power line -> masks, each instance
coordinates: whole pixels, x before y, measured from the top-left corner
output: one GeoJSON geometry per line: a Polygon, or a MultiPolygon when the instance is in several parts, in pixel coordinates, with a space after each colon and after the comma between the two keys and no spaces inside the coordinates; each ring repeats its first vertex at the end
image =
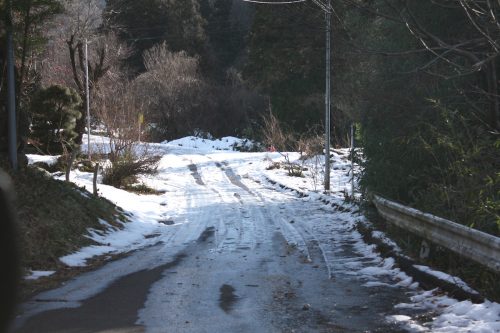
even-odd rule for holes
{"type": "Polygon", "coordinates": [[[260,4],[265,4],[278,5],[282,5],[298,3],[304,2],[307,0],[298,0],[282,1],[278,1],[274,2],[268,1],[250,0],[242,0],[245,2],[260,4]]]}
{"type": "MultiPolygon", "coordinates": [[[[132,33],[128,33],[130,29],[125,29],[121,32],[127,37],[121,39],[130,41],[151,40],[159,39],[176,40],[174,41],[183,40],[187,37],[178,33],[174,33],[166,31],[163,33],[151,35],[148,36],[147,32],[152,32],[147,30],[143,30],[135,38],[132,33]]],[[[222,37],[228,34],[237,32],[240,33],[247,34],[253,31],[251,28],[247,29],[220,28],[212,31],[207,31],[207,37],[222,37]]],[[[301,21],[298,13],[295,17],[290,17],[295,24],[299,24],[305,27],[306,29],[301,28],[302,31],[322,32],[326,30],[323,28],[313,27],[309,22],[301,21]]],[[[289,31],[290,29],[281,25],[271,25],[266,27],[268,31],[289,31]]],[[[246,36],[236,36],[232,35],[226,40],[235,40],[244,39],[246,36]]]]}
{"type": "MultiPolygon", "coordinates": [[[[299,3],[303,3],[307,1],[308,0],[300,0],[278,1],[273,1],[253,0],[241,0],[245,2],[260,4],[275,5],[285,5],[299,3]]],[[[312,1],[325,12],[327,13],[331,13],[332,9],[330,3],[323,3],[322,1],[318,0],[310,0],[312,1]]]]}

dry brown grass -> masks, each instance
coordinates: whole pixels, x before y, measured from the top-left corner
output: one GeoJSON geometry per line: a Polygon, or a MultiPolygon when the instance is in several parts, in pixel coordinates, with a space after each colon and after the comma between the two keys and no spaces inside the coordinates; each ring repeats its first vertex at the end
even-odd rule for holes
{"type": "Polygon", "coordinates": [[[122,210],[107,200],[93,195],[85,189],[79,188],[73,184],[52,179],[49,175],[38,169],[29,167],[11,174],[15,190],[15,206],[18,219],[20,235],[20,246],[22,254],[22,269],[45,270],[55,270],[65,266],[57,259],[74,251],[83,246],[92,244],[92,241],[85,237],[88,228],[103,229],[98,219],[102,219],[117,227],[122,225],[118,222],[127,220],[122,210]]]}

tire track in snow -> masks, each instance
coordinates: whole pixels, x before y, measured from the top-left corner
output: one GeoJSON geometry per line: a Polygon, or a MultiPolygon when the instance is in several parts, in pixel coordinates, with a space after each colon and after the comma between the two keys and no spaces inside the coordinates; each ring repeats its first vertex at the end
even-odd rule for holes
{"type": "Polygon", "coordinates": [[[265,202],[258,193],[254,193],[241,181],[241,177],[237,174],[226,164],[224,165],[218,162],[199,164],[198,169],[203,180],[207,187],[219,194],[223,203],[231,206],[232,210],[231,214],[226,214],[222,219],[224,224],[219,226],[217,234],[219,240],[218,251],[235,251],[253,249],[265,242],[271,243],[272,239],[271,235],[275,232],[275,223],[268,213],[265,202]]]}
{"type": "Polygon", "coordinates": [[[276,202],[283,207],[282,211],[288,215],[281,214],[282,225],[291,233],[282,233],[289,243],[301,242],[303,246],[298,249],[308,256],[309,260],[314,262],[317,258],[324,263],[329,278],[333,278],[339,274],[356,275],[358,271],[368,266],[379,264],[381,260],[376,254],[358,250],[360,235],[353,231],[350,222],[353,216],[349,213],[340,211],[330,207],[319,201],[304,199],[303,195],[276,190],[275,185],[269,185],[249,178],[247,184],[253,191],[265,197],[266,201],[276,202]],[[333,218],[326,223],[324,211],[330,211],[333,218]],[[289,203],[285,207],[284,201],[289,203]]]}
{"type": "Polygon", "coordinates": [[[246,208],[241,194],[235,192],[232,183],[228,183],[223,173],[222,174],[213,162],[200,164],[197,167],[200,177],[203,183],[218,196],[219,200],[211,202],[216,207],[221,217],[216,226],[216,251],[238,251],[242,249],[251,248],[255,248],[255,238],[252,236],[253,232],[248,228],[254,226],[247,221],[252,218],[246,208]]]}
{"type": "MultiPolygon", "coordinates": [[[[291,246],[295,247],[304,255],[306,263],[311,261],[311,257],[307,242],[303,235],[280,215],[280,208],[281,202],[274,199],[270,200],[261,194],[262,188],[257,188],[253,191],[241,180],[244,179],[230,167],[227,162],[216,162],[215,164],[226,176],[230,183],[246,192],[241,195],[248,197],[248,193],[253,198],[249,198],[253,203],[252,207],[258,206],[258,209],[253,208],[253,217],[261,216],[258,218],[254,218],[254,222],[256,239],[264,239],[265,236],[273,233],[278,230],[291,246]]],[[[282,199],[286,202],[289,198],[284,196],[282,199]]],[[[273,194],[277,193],[275,190],[273,194]]]]}
{"type": "Polygon", "coordinates": [[[192,164],[194,163],[190,164],[189,163],[188,167],[191,172],[191,174],[195,180],[198,185],[205,185],[205,184],[202,179],[198,171],[196,164],[192,164]]]}

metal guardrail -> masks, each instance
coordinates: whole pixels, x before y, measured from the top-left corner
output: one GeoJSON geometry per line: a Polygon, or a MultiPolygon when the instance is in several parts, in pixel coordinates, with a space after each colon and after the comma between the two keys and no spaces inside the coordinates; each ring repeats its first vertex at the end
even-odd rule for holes
{"type": "Polygon", "coordinates": [[[444,247],[452,251],[486,266],[496,272],[500,272],[500,238],[485,233],[427,213],[390,201],[377,195],[373,195],[373,201],[379,213],[383,218],[401,228],[414,233],[434,243],[444,247]]]}

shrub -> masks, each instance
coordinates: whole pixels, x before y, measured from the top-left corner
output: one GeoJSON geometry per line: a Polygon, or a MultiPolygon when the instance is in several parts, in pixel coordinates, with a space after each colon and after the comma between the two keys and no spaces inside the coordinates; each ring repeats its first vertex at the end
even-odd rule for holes
{"type": "Polygon", "coordinates": [[[263,117],[263,126],[262,130],[264,141],[270,150],[279,152],[279,154],[283,156],[285,160],[283,164],[284,169],[286,170],[289,176],[296,177],[303,177],[304,168],[296,163],[290,161],[290,156],[286,151],[296,151],[298,146],[295,138],[292,133],[283,129],[279,121],[271,111],[267,116],[263,117]]]}
{"type": "Polygon", "coordinates": [[[292,133],[284,129],[276,116],[270,111],[269,114],[263,117],[263,121],[262,134],[264,143],[270,148],[277,151],[281,152],[286,151],[293,151],[295,147],[294,145],[295,141],[292,133]]]}
{"type": "Polygon", "coordinates": [[[124,188],[131,185],[137,181],[137,176],[140,174],[152,174],[156,173],[158,163],[160,159],[160,156],[146,156],[137,159],[132,155],[124,155],[110,164],[112,165],[103,169],[103,178],[102,180],[103,184],[109,185],[120,188],[124,188]]]}
{"type": "Polygon", "coordinates": [[[304,136],[299,139],[297,143],[297,148],[301,155],[301,159],[307,159],[312,158],[318,155],[322,155],[324,146],[324,137],[317,135],[311,136],[304,136]]]}

